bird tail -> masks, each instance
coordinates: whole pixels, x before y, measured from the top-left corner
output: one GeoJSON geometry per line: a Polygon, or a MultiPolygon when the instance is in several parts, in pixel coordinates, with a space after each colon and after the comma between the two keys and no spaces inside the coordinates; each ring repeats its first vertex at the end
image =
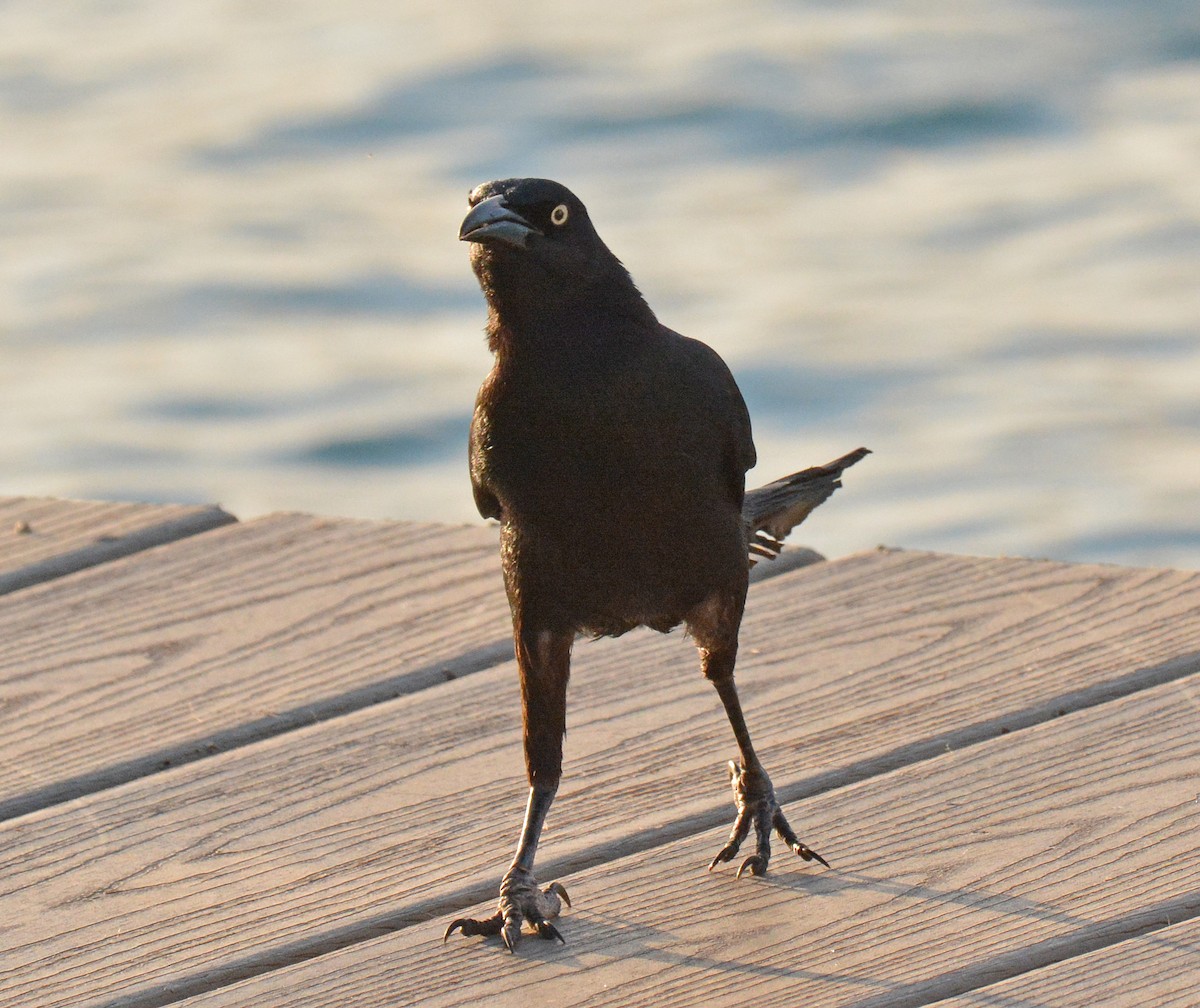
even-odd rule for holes
{"type": "Polygon", "coordinates": [[[742,512],[747,528],[752,565],[758,557],[775,558],[783,548],[783,541],[794,527],[799,524],[841,485],[841,473],[871,452],[865,448],[859,448],[826,465],[809,468],[745,493],[742,512]]]}

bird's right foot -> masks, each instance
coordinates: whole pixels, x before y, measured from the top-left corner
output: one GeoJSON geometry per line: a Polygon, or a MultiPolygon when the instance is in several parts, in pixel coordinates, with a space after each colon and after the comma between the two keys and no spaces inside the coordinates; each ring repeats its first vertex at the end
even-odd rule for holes
{"type": "Polygon", "coordinates": [[[828,868],[829,864],[822,856],[799,840],[787,821],[776,799],[771,782],[765,771],[758,764],[748,768],[739,762],[730,761],[729,771],[738,814],[727,843],[708,866],[710,871],[718,865],[733,860],[752,828],[755,832],[757,852],[744,860],[737,873],[739,878],[747,871],[757,876],[766,874],[771,852],[771,833],[775,831],[802,860],[818,862],[828,868]]]}
{"type": "Polygon", "coordinates": [[[537,934],[544,939],[567,943],[551,920],[559,915],[562,904],[571,905],[566,889],[558,882],[550,883],[544,890],[539,888],[532,874],[524,869],[515,867],[510,869],[502,881],[497,913],[486,919],[458,918],[447,927],[443,939],[444,943],[454,931],[461,931],[465,936],[480,935],[489,936],[500,935],[510,952],[514,951],[521,938],[523,924],[528,922],[537,934]]]}

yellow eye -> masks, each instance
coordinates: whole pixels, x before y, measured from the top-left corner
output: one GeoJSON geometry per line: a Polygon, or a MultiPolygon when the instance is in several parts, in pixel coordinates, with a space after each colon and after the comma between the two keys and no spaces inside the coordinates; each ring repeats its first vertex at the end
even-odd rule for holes
{"type": "Polygon", "coordinates": [[[566,204],[560,204],[555,207],[551,213],[550,218],[551,223],[557,226],[562,226],[567,222],[569,214],[568,208],[566,204]]]}

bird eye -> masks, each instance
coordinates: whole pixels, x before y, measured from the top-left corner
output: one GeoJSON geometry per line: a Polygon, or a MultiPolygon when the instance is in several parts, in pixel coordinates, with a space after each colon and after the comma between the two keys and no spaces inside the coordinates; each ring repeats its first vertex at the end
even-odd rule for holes
{"type": "Polygon", "coordinates": [[[567,222],[569,214],[568,208],[566,204],[559,204],[553,210],[550,215],[550,222],[556,226],[562,226],[567,222]]]}

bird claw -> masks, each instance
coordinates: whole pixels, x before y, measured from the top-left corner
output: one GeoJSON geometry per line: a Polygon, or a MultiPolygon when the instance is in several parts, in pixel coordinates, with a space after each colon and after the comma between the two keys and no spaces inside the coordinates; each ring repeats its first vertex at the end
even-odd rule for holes
{"type": "Polygon", "coordinates": [[[443,937],[444,945],[454,931],[460,931],[465,936],[473,936],[478,935],[493,936],[500,933],[504,920],[499,913],[492,917],[484,919],[459,918],[453,921],[447,928],[443,937]]]}
{"type": "Polygon", "coordinates": [[[736,875],[739,879],[748,871],[755,876],[765,876],[771,855],[770,842],[772,831],[777,832],[793,851],[805,861],[816,861],[828,868],[829,864],[823,857],[796,837],[776,800],[771,782],[761,767],[749,770],[732,760],[728,767],[738,813],[727,843],[708,866],[710,871],[719,864],[733,860],[752,827],[756,837],[756,853],[743,861],[736,875]]]}
{"type": "Polygon", "coordinates": [[[805,861],[815,861],[827,868],[831,867],[828,861],[817,852],[802,842],[796,841],[790,845],[795,853],[805,861]]]}
{"type": "Polygon", "coordinates": [[[831,867],[828,861],[817,852],[806,844],[798,839],[780,809],[777,805],[773,821],[773,825],[776,831],[794,852],[805,861],[816,861],[827,868],[831,867]]]}
{"type": "Polygon", "coordinates": [[[523,924],[528,922],[540,937],[546,940],[556,940],[565,945],[566,940],[550,920],[558,915],[562,905],[572,906],[567,891],[559,882],[552,882],[543,890],[539,890],[531,873],[523,869],[513,867],[501,882],[499,906],[497,913],[486,919],[458,918],[447,927],[443,939],[444,944],[455,931],[459,931],[465,936],[500,936],[505,946],[510,952],[514,952],[522,937],[523,924]]]}
{"type": "Polygon", "coordinates": [[[556,940],[565,945],[567,944],[565,939],[555,926],[548,921],[542,921],[535,926],[540,937],[546,940],[556,940]]]}
{"type": "Polygon", "coordinates": [[[572,905],[568,893],[564,886],[560,883],[556,881],[549,884],[543,892],[544,895],[556,894],[569,909],[572,905]]]}
{"type": "Polygon", "coordinates": [[[736,878],[740,879],[747,870],[749,869],[753,875],[758,876],[764,875],[766,872],[767,863],[765,859],[756,854],[745,859],[736,874],[736,878]]]}

